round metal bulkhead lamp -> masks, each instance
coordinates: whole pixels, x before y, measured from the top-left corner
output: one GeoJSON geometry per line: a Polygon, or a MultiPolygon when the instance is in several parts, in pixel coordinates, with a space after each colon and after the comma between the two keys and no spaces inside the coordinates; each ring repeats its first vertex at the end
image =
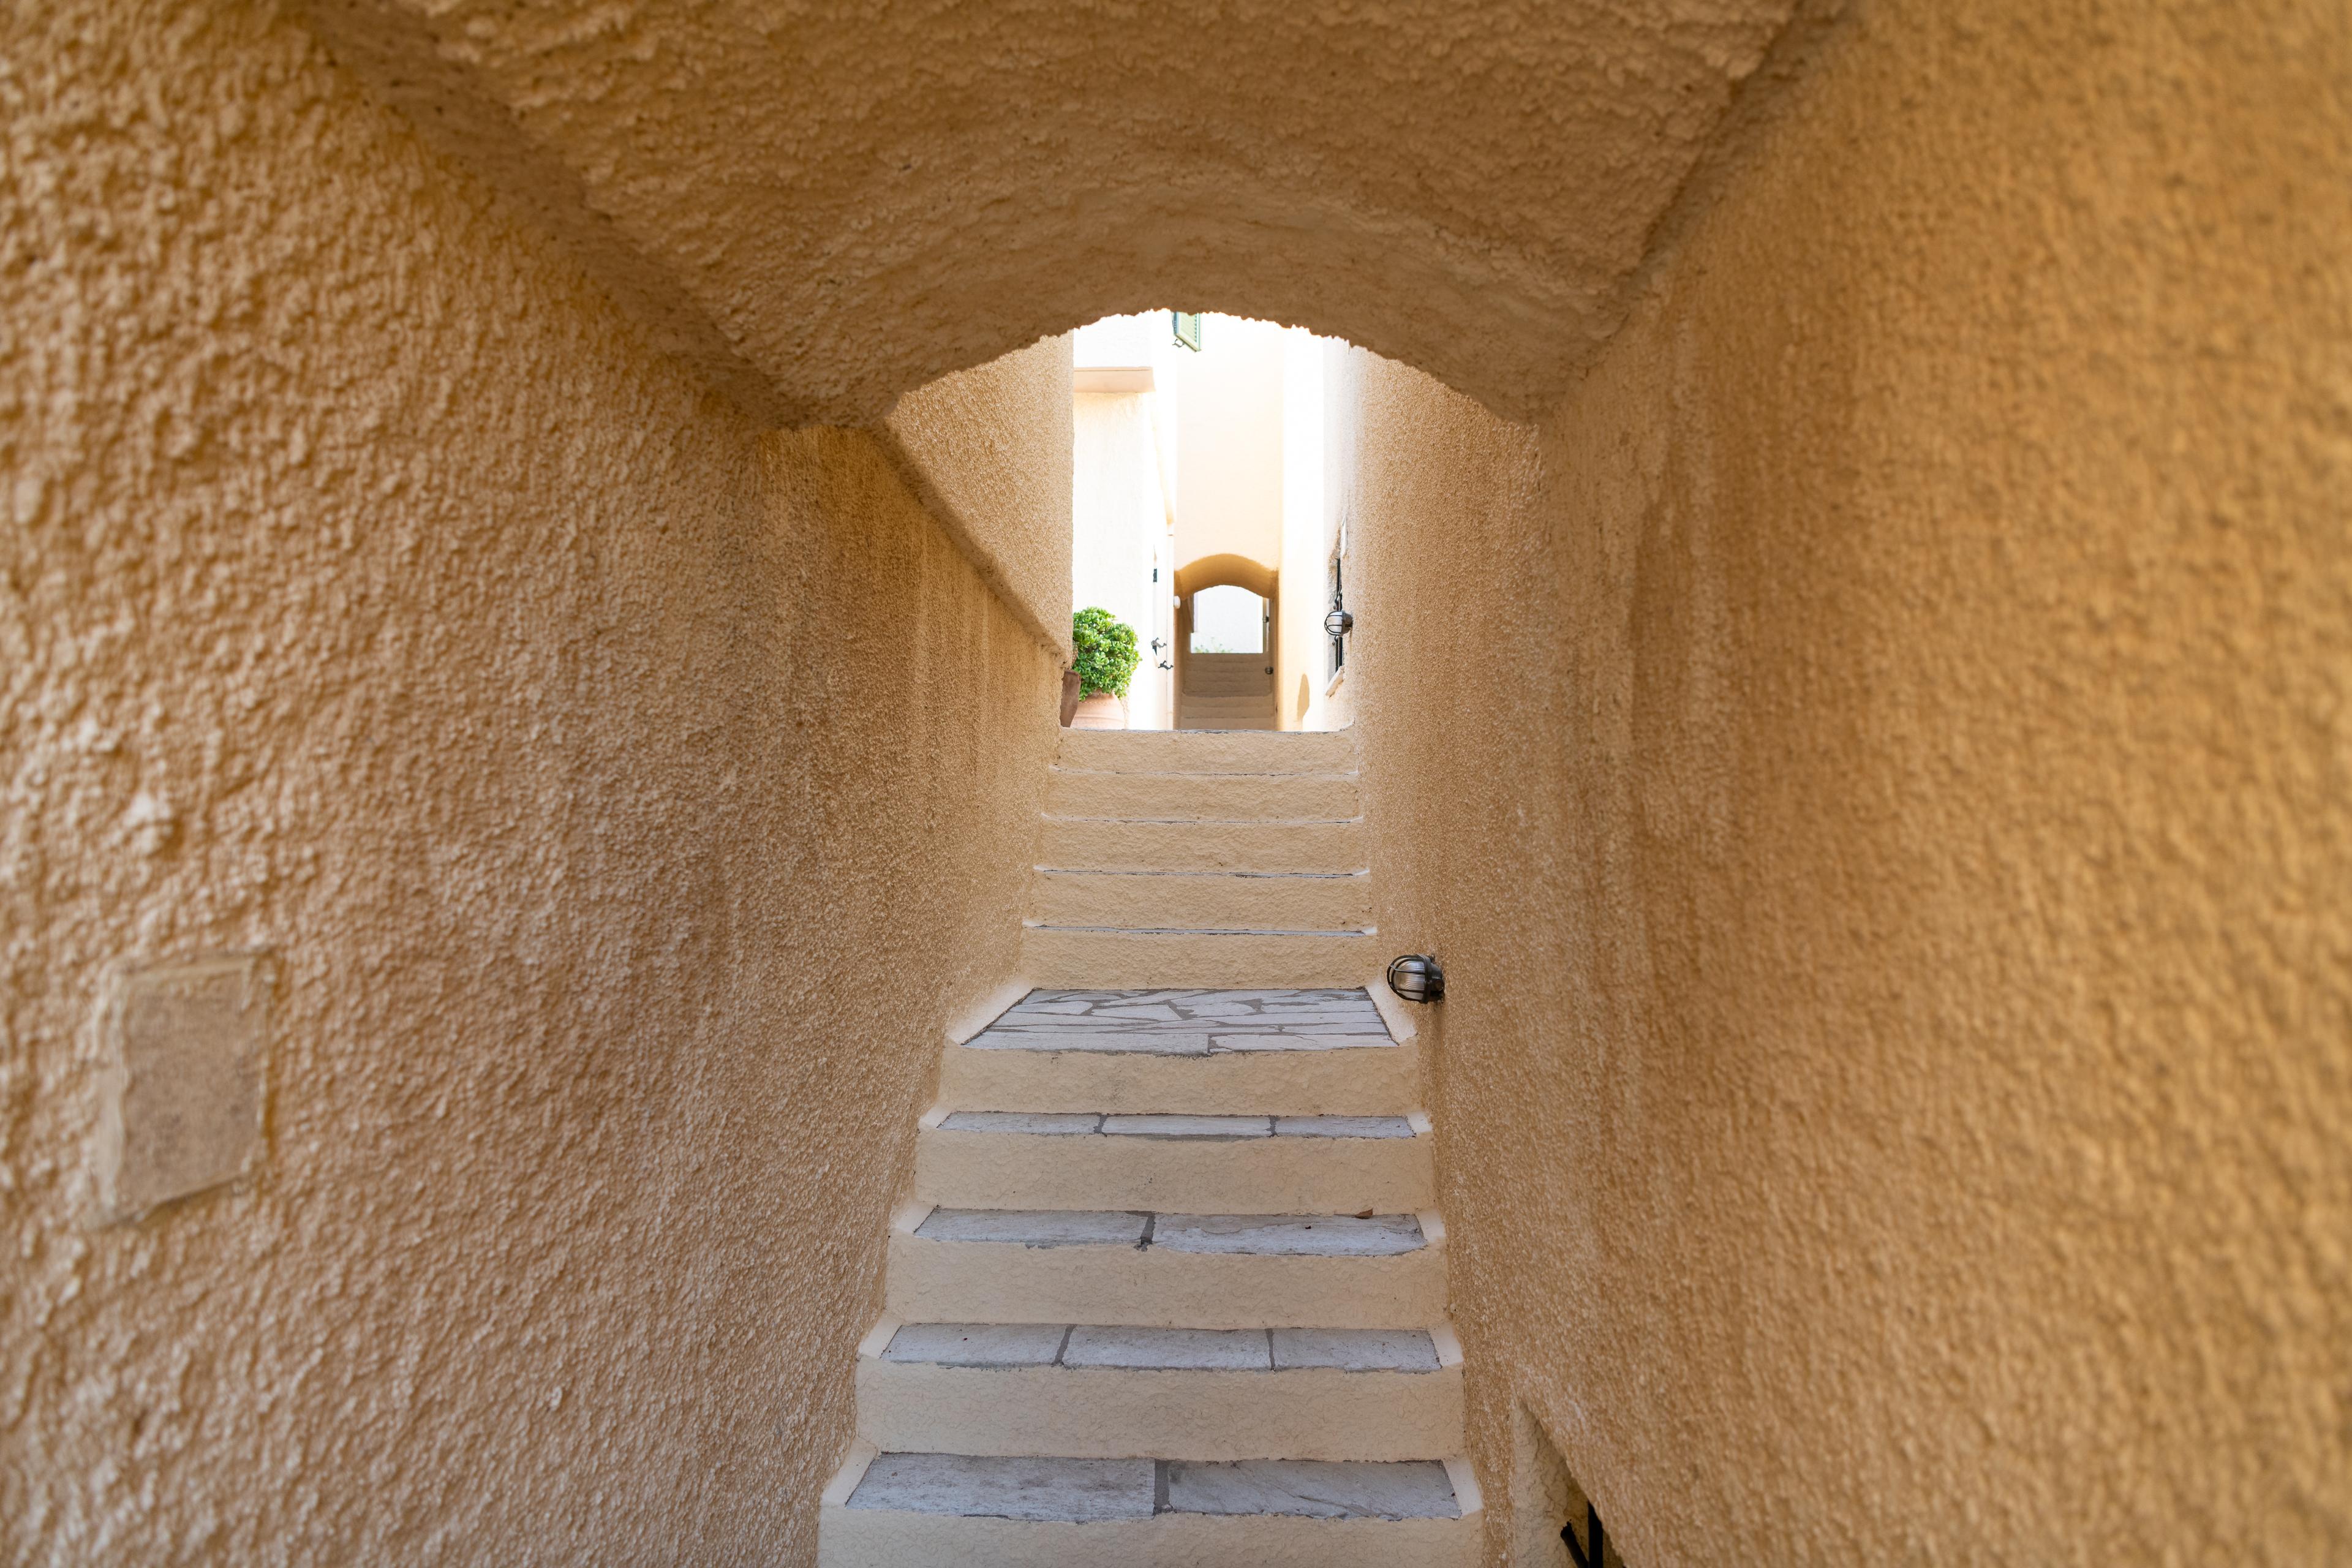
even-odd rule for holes
{"type": "Polygon", "coordinates": [[[1351,633],[1355,619],[1350,613],[1335,605],[1323,619],[1323,626],[1328,636],[1336,640],[1351,633]]]}
{"type": "Polygon", "coordinates": [[[1418,1004],[1431,1003],[1443,999],[1444,993],[1444,972],[1434,956],[1421,954],[1405,954],[1393,959],[1386,971],[1386,981],[1391,991],[1402,1000],[1418,1004]]]}

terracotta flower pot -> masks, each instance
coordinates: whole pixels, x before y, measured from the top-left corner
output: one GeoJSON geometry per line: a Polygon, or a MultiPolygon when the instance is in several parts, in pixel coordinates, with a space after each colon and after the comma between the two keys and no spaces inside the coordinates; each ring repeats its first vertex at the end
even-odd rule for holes
{"type": "Polygon", "coordinates": [[[1124,730],[1129,726],[1125,700],[1107,693],[1097,693],[1081,700],[1069,725],[1072,729],[1124,730]]]}

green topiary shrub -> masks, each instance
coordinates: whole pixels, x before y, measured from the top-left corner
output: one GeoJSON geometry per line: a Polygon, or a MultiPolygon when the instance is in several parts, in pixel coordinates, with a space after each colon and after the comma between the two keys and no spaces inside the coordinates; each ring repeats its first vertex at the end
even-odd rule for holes
{"type": "Polygon", "coordinates": [[[1101,607],[1087,607],[1074,614],[1075,668],[1081,677],[1081,697],[1105,693],[1124,699],[1140,658],[1134,630],[1101,607]]]}

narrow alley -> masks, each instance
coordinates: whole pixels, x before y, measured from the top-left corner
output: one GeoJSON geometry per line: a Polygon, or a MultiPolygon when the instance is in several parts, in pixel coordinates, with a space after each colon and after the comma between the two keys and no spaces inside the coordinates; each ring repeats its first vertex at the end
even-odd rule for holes
{"type": "Polygon", "coordinates": [[[41,0],[0,9],[0,1545],[38,1568],[275,1566],[1625,1568],[2352,1563],[2352,8],[2339,0],[41,0]]]}

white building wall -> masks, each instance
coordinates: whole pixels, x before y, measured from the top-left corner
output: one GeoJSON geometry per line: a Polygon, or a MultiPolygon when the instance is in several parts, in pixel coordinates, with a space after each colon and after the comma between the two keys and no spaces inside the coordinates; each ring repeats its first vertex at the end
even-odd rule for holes
{"type": "Polygon", "coordinates": [[[1129,724],[1134,728],[1169,728],[1174,723],[1173,658],[1174,453],[1164,435],[1171,430],[1178,399],[1167,350],[1174,348],[1164,314],[1108,318],[1076,333],[1073,361],[1082,387],[1088,371],[1146,373],[1114,379],[1148,382],[1150,390],[1075,393],[1073,610],[1098,605],[1135,628],[1143,657],[1128,696],[1129,724]],[[1169,338],[1166,350],[1152,341],[1169,338]]]}
{"type": "Polygon", "coordinates": [[[1172,722],[1172,689],[1165,652],[1155,656],[1149,644],[1155,636],[1165,645],[1171,636],[1165,590],[1154,581],[1155,569],[1167,580],[1168,508],[1160,486],[1148,395],[1081,393],[1075,395],[1075,475],[1072,608],[1100,605],[1134,628],[1145,656],[1129,692],[1129,722],[1134,728],[1166,728],[1172,722]]]}
{"type": "MultiPolygon", "coordinates": [[[[1359,471],[1362,378],[1367,352],[1339,340],[1318,339],[1323,406],[1321,466],[1324,476],[1323,504],[1326,567],[1334,553],[1350,572],[1354,549],[1350,525],[1359,471]]],[[[1351,725],[1358,696],[1352,640],[1348,661],[1338,677],[1328,679],[1310,715],[1309,728],[1339,729],[1351,725]]],[[[1349,587],[1346,595],[1350,611],[1358,609],[1356,591],[1349,587]]]]}
{"type": "Polygon", "coordinates": [[[1325,729],[1325,689],[1329,677],[1328,642],[1320,623],[1328,606],[1327,578],[1330,545],[1337,534],[1337,520],[1325,465],[1326,387],[1324,340],[1296,328],[1283,333],[1281,343],[1282,447],[1282,499],[1276,694],[1281,729],[1325,729]]]}
{"type": "Polygon", "coordinates": [[[1182,485],[1177,495],[1178,566],[1219,554],[1240,555],[1272,569],[1280,562],[1284,450],[1282,382],[1286,330],[1272,323],[1213,314],[1204,322],[1202,352],[1176,351],[1181,397],[1177,412],[1177,449],[1183,461],[1182,485]]]}

